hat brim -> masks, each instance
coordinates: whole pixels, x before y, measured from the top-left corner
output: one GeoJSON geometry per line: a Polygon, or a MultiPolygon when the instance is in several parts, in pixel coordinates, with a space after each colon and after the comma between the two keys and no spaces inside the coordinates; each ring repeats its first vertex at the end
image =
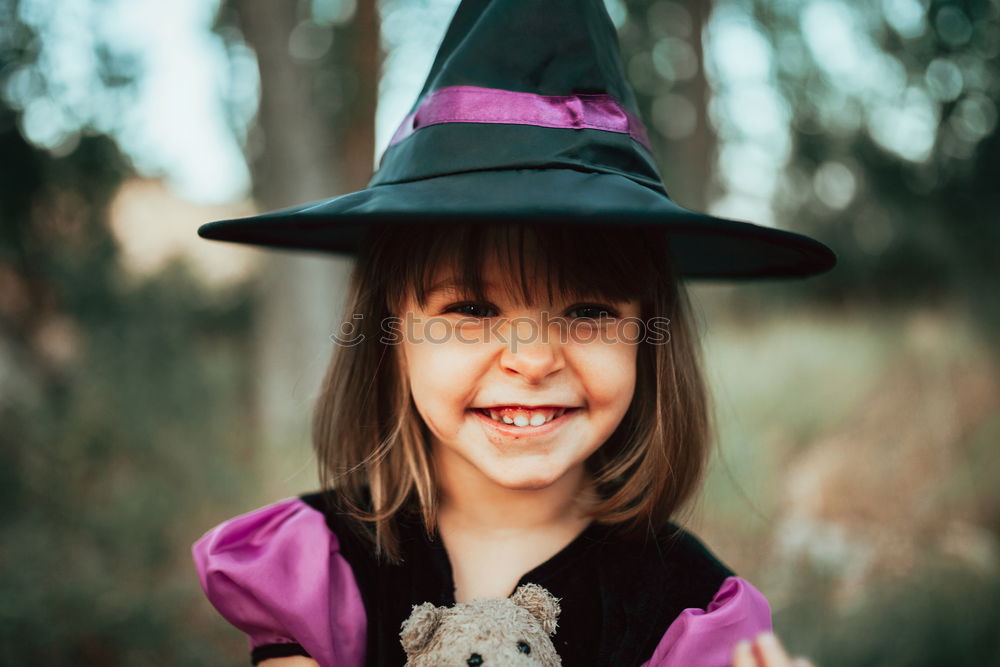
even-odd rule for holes
{"type": "Polygon", "coordinates": [[[255,216],[206,223],[197,230],[202,238],[272,247],[350,254],[357,251],[368,229],[375,224],[423,224],[429,222],[463,224],[507,223],[623,225],[662,228],[667,235],[682,277],[727,279],[804,277],[826,272],[837,263],[832,249],[808,236],[749,223],[715,217],[687,210],[651,189],[619,175],[559,168],[476,171],[377,186],[341,196],[255,216]]]}

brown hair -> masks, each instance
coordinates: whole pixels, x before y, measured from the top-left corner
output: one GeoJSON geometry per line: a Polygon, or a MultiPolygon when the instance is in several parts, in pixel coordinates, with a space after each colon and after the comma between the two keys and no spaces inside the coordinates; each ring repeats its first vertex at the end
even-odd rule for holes
{"type": "Polygon", "coordinates": [[[477,300],[485,300],[481,273],[486,251],[493,251],[509,270],[504,288],[530,306],[537,301],[527,277],[540,268],[551,298],[554,287],[567,296],[616,300],[638,299],[643,319],[669,318],[668,344],[654,344],[645,337],[638,343],[636,387],[631,405],[614,433],[585,463],[600,497],[588,514],[597,522],[616,525],[633,537],[663,527],[699,487],[709,455],[710,429],[707,391],[701,370],[700,349],[686,291],[676,276],[664,232],[645,228],[586,225],[519,225],[430,224],[418,226],[384,225],[372,227],[358,256],[347,300],[345,322],[353,326],[353,341],[338,345],[324,380],[313,417],[313,437],[322,489],[336,489],[337,500],[374,544],[375,551],[396,562],[400,556],[396,518],[402,512],[419,512],[429,534],[436,527],[437,494],[427,429],[415,407],[399,357],[381,324],[396,316],[409,295],[423,305],[436,269],[449,266],[477,300]],[[537,263],[529,268],[525,259],[525,242],[535,242],[537,263]]]}

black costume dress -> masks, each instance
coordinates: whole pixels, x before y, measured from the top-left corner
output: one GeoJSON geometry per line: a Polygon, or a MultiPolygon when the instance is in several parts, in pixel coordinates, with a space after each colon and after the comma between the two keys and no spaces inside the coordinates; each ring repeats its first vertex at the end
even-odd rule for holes
{"type": "MultiPolygon", "coordinates": [[[[270,657],[309,655],[324,667],[400,667],[407,661],[399,637],[401,623],[410,615],[413,606],[428,601],[444,607],[455,603],[451,564],[440,538],[430,539],[416,517],[404,517],[399,524],[403,561],[396,566],[377,559],[350,520],[336,509],[336,498],[329,492],[294,497],[223,522],[195,543],[193,552],[204,591],[221,614],[248,635],[253,665],[270,657]]],[[[734,642],[771,629],[770,609],[765,598],[753,586],[730,571],[694,535],[671,525],[654,538],[626,541],[612,527],[593,522],[563,549],[522,576],[517,584],[532,582],[545,587],[560,600],[561,613],[552,640],[564,666],[634,667],[727,665],[734,642]]]]}

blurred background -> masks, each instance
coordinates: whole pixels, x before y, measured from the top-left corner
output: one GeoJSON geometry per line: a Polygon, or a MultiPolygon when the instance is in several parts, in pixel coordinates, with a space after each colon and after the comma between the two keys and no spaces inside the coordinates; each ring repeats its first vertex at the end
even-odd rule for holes
{"type": "MultiPolygon", "coordinates": [[[[197,225],[361,189],[420,88],[457,0],[0,0],[0,586],[0,665],[248,665],[245,638],[212,610],[198,585],[188,549],[205,530],[234,515],[318,487],[308,422],[342,306],[348,260],[205,241],[196,236],[197,225]]],[[[771,599],[777,631],[789,647],[823,665],[1000,665],[1000,268],[1000,0],[607,0],[670,196],[689,208],[811,234],[835,247],[841,262],[832,273],[806,281],[692,285],[716,405],[719,447],[702,497],[687,522],[719,556],[771,599]]]]}

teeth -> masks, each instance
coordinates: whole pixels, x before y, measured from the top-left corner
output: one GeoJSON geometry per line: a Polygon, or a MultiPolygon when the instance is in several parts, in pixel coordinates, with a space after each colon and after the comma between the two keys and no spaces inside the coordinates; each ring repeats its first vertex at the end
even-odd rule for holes
{"type": "Polygon", "coordinates": [[[495,421],[520,427],[531,426],[539,426],[560,416],[566,412],[567,408],[560,408],[554,411],[542,409],[537,411],[529,411],[525,409],[509,408],[503,408],[499,409],[487,408],[482,411],[495,421]]]}

